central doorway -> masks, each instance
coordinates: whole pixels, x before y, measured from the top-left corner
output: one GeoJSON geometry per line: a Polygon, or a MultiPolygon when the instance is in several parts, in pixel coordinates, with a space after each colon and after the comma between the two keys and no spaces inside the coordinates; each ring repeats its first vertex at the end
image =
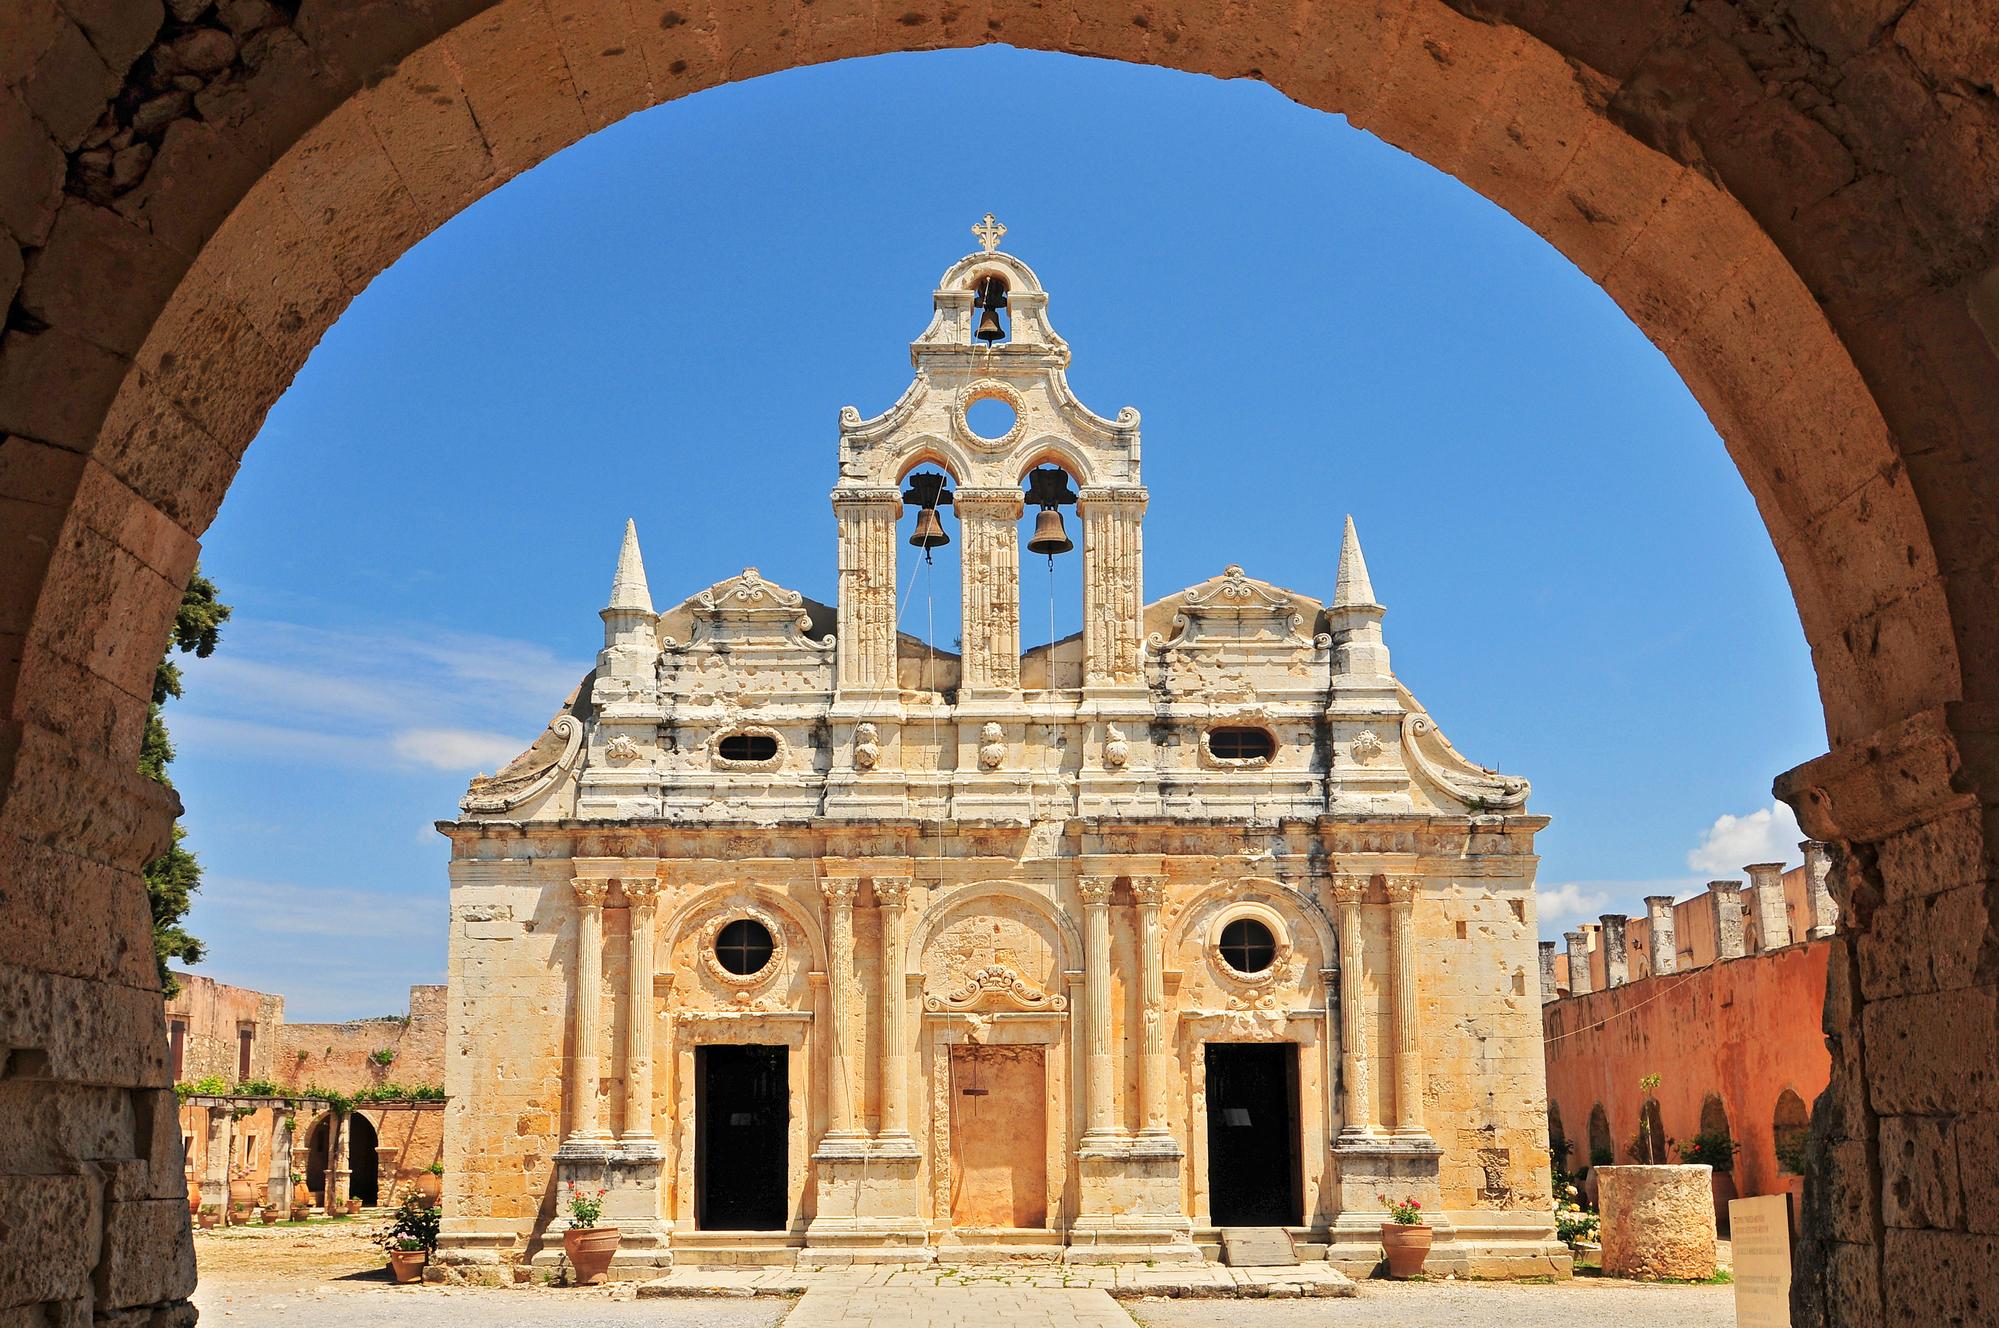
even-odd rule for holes
{"type": "Polygon", "coordinates": [[[1043,1047],[960,1045],[950,1050],[951,1098],[950,1214],[953,1227],[1043,1229],[1047,1223],[1046,1086],[1043,1047]]]}
{"type": "Polygon", "coordinates": [[[695,1189],[696,1224],[701,1230],[780,1230],[786,1226],[789,1116],[788,1054],[782,1045],[704,1045],[696,1048],[695,1102],[696,1128],[695,1189]]]}
{"type": "Polygon", "coordinates": [[[1297,1103],[1297,1049],[1295,1044],[1214,1044],[1205,1047],[1209,1188],[1212,1219],[1216,1226],[1301,1226],[1302,1210],[1297,1103]]]}

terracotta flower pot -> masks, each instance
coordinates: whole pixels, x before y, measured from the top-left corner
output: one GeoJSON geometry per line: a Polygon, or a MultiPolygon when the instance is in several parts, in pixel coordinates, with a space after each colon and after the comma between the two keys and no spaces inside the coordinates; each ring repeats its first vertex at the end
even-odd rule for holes
{"type": "Polygon", "coordinates": [[[421,1280],[427,1256],[424,1250],[407,1251],[395,1250],[388,1253],[390,1268],[394,1281],[399,1284],[411,1284],[421,1280]]]}
{"type": "Polygon", "coordinates": [[[197,1220],[202,1229],[212,1229],[219,1225],[221,1220],[221,1214],[214,1210],[204,1210],[199,1214],[197,1220]]]}
{"type": "Polygon", "coordinates": [[[1383,1223],[1381,1227],[1381,1239],[1388,1265],[1390,1277],[1405,1280],[1421,1272],[1432,1244],[1432,1229],[1426,1224],[1383,1223]]]}
{"type": "Polygon", "coordinates": [[[357,1198],[351,1198],[347,1201],[346,1208],[346,1212],[350,1215],[355,1215],[361,1212],[362,1206],[362,1202],[357,1198]]]}
{"type": "Polygon", "coordinates": [[[246,1208],[254,1205],[257,1198],[257,1187],[245,1176],[239,1175],[231,1180],[228,1189],[228,1197],[231,1208],[246,1208]]]}
{"type": "Polygon", "coordinates": [[[422,1197],[427,1206],[435,1207],[440,1203],[442,1188],[442,1176],[424,1171],[417,1177],[415,1185],[417,1193],[422,1197]]]}
{"type": "Polygon", "coordinates": [[[598,1227],[586,1229],[570,1229],[563,1232],[564,1250],[573,1270],[576,1285],[598,1285],[604,1282],[610,1263],[620,1243],[620,1231],[615,1227],[598,1227]]]}
{"type": "Polygon", "coordinates": [[[260,1217],[262,1224],[267,1226],[276,1224],[278,1220],[278,1215],[275,1210],[267,1207],[261,1211],[260,1217]]]}
{"type": "Polygon", "coordinates": [[[313,1201],[313,1196],[304,1184],[301,1182],[294,1185],[292,1195],[294,1208],[305,1208],[310,1207],[313,1201]]]}
{"type": "Polygon", "coordinates": [[[187,1190],[188,1210],[191,1216],[199,1213],[201,1204],[201,1191],[197,1180],[191,1174],[187,1179],[187,1190]]]}

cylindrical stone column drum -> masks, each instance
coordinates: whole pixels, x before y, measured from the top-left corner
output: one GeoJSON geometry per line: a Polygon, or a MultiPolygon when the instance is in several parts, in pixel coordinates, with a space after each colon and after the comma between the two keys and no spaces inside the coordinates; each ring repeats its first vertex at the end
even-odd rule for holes
{"type": "Polygon", "coordinates": [[[1713,1276],[1716,1268],[1716,1229],[1709,1165],[1637,1165],[1594,1168],[1593,1174],[1599,1178],[1601,1261],[1604,1274],[1642,1279],[1674,1279],[1703,1280],[1713,1276]]]}

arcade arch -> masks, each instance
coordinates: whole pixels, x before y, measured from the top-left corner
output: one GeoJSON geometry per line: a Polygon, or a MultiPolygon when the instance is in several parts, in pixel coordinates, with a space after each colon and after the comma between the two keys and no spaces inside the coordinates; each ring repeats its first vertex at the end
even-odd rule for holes
{"type": "MultiPolygon", "coordinates": [[[[10,1040],[39,1066],[34,1092],[122,1120],[171,1119],[138,867],[165,841],[172,795],[132,774],[153,660],[206,527],[263,415],[348,298],[426,231],[508,178],[611,119],[706,86],[820,60],[994,40],[1268,82],[1305,104],[1335,111],[1478,188],[1577,262],[1662,346],[1712,417],[1764,513],[1814,649],[1832,752],[1778,781],[1811,836],[1839,847],[1844,910],[1857,930],[1937,895],[1963,901],[1951,949],[1994,932],[1984,820],[1999,770],[1999,616],[1990,612],[1999,502],[1999,249],[1989,72],[1995,4],[1907,6],[1885,22],[1826,0],[1701,12],[1568,1],[1460,9],[1436,0],[1307,7],[1254,1],[1215,15],[1000,1],[978,10],[801,10],[779,29],[758,6],[722,3],[688,16],[655,0],[471,0],[390,20],[338,2],[276,20],[226,71],[211,114],[169,124],[148,175],[107,209],[83,155],[90,126],[155,43],[170,39],[157,8],[112,2],[72,30],[9,84],[0,289],[21,291],[0,349],[4,598],[0,598],[0,820],[15,888],[4,903],[10,1040]]],[[[1952,1115],[1981,1104],[1992,1065],[1960,1048],[1992,1043],[1994,984],[1917,963],[1915,985],[1862,990],[1844,944],[1833,961],[1836,1131],[1877,1143],[1881,1117],[1952,1115]],[[1975,1032],[1944,1049],[1923,1034],[1939,1026],[1975,1032]]],[[[1830,1195],[1814,1201],[1799,1277],[1799,1319],[1863,1322],[1935,1310],[1926,1261],[1951,1233],[1893,1229],[1876,1163],[1831,1171],[1828,1184],[1876,1219],[1835,1246],[1830,1195]],[[1826,1268],[1837,1263],[1842,1293],[1826,1299],[1826,1268]]],[[[161,1229],[139,1261],[171,1271],[178,1233],[161,1229]]],[[[1903,946],[1940,947],[1918,912],[1896,931],[1903,946]]],[[[141,1159],[157,1146],[125,1127],[105,1130],[141,1159]]],[[[166,1273],[148,1294],[171,1302],[189,1289],[166,1273]]]]}

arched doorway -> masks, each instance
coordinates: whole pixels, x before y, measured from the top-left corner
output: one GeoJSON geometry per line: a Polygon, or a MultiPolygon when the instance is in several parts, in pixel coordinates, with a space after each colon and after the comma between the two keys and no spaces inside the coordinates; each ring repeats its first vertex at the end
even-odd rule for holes
{"type": "Polygon", "coordinates": [[[1559,1105],[1551,1100],[1548,1105],[1548,1131],[1550,1154],[1556,1167],[1566,1171],[1571,1168],[1569,1156],[1571,1145],[1565,1135],[1559,1105]]]}
{"type": "Polygon", "coordinates": [[[325,1181],[329,1158],[332,1114],[324,1112],[309,1129],[306,1141],[304,1174],[306,1187],[315,1197],[316,1202],[323,1204],[326,1198],[325,1181]]]}
{"type": "MultiPolygon", "coordinates": [[[[1856,899],[1930,897],[1947,862],[1969,926],[1990,931],[1994,915],[1975,887],[1993,868],[1983,818],[1998,796],[1999,615],[1989,613],[1999,478],[1999,242],[1989,223],[1993,171],[1978,154],[1905,151],[1986,141],[1985,102],[1938,90],[1989,86],[1991,3],[1916,7],[1877,23],[1828,0],[1800,0],[1781,23],[1557,0],[1468,17],[1442,2],[1299,8],[1265,3],[1152,17],[1102,5],[925,11],[869,22],[809,7],[774,34],[762,8],[725,2],[699,24],[659,5],[502,0],[295,31],[281,8],[262,50],[288,52],[310,78],[224,72],[232,114],[176,122],[154,173],[105,209],[85,149],[96,106],[48,108],[41,65],[10,71],[23,187],[9,188],[0,283],[27,311],[0,343],[0,432],[7,434],[0,632],[13,644],[0,675],[0,830],[26,863],[5,905],[21,1027],[53,1029],[46,1087],[124,1085],[116,1113],[161,1111],[159,999],[146,972],[137,869],[164,842],[171,796],[132,777],[152,661],[204,531],[261,416],[345,300],[427,228],[594,126],[721,81],[842,56],[998,40],[1267,81],[1305,104],[1336,111],[1484,189],[1597,279],[1672,356],[1730,444],[1783,556],[1818,663],[1832,753],[1779,781],[1812,837],[1842,846],[1856,899]],[[1864,66],[1905,94],[1882,96],[1864,66]]],[[[1972,1100],[1992,1058],[1928,1050],[1909,1028],[1991,1025],[1990,979],[1878,998],[1889,1047],[1863,1058],[1869,999],[1849,991],[1834,1079],[1846,1106],[1892,1082],[1886,1119],[1949,1117],[1972,1100]]],[[[1884,1244],[1876,1211],[1842,1251],[1849,1278],[1828,1312],[1858,1322],[1918,1318],[1948,1233],[1906,1231],[1884,1244]]],[[[108,66],[104,106],[141,90],[127,73],[181,31],[136,8],[135,23],[62,33],[108,66]]],[[[1823,1269],[1808,1256],[1798,1272],[1804,1313],[1822,1312],[1823,1269]]],[[[1909,1131],[1927,1166],[1954,1154],[1955,1135],[1909,1131]]],[[[1842,1111],[1870,1146],[1889,1125],[1842,1111]]],[[[1947,943],[1919,926],[1897,933],[1909,947],[1947,943]]]]}
{"type": "Polygon", "coordinates": [[[1616,1161],[1614,1144],[1607,1113],[1600,1102],[1592,1106],[1588,1124],[1589,1154],[1587,1160],[1589,1167],[1614,1165],[1616,1161]]]}
{"type": "Polygon", "coordinates": [[[1664,1129],[1660,1105],[1656,1098],[1648,1097],[1641,1106],[1636,1129],[1628,1151],[1632,1161],[1642,1164],[1663,1164],[1669,1161],[1667,1139],[1664,1129]]]}
{"type": "Polygon", "coordinates": [[[359,1199],[364,1207],[374,1207],[379,1201],[379,1171],[378,1134],[374,1125],[363,1113],[355,1112],[349,1117],[348,1162],[350,1172],[348,1193],[351,1198],[359,1199]]]}
{"type": "Polygon", "coordinates": [[[1779,1096],[1773,1114],[1772,1136],[1774,1152],[1780,1172],[1800,1177],[1805,1171],[1805,1153],[1810,1127],[1810,1112],[1801,1096],[1788,1086],[1779,1096]]]}

